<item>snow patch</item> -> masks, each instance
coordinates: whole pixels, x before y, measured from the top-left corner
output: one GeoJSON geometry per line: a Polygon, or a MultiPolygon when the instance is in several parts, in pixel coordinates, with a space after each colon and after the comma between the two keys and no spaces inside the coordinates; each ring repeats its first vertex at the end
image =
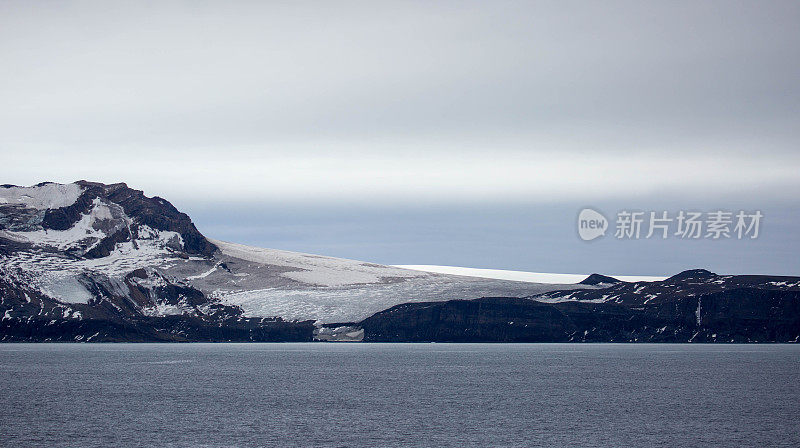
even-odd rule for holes
{"type": "Polygon", "coordinates": [[[701,307],[702,297],[699,297],[698,300],[697,308],[695,313],[696,315],[696,322],[697,326],[701,326],[701,307]]]}
{"type": "Polygon", "coordinates": [[[37,186],[29,187],[0,187],[0,203],[5,204],[17,204],[26,207],[40,210],[53,209],[64,207],[74,204],[77,199],[83,192],[83,188],[76,184],[65,184],[48,183],[37,186]]]}
{"type": "Polygon", "coordinates": [[[207,271],[200,274],[186,277],[187,280],[194,280],[208,277],[208,276],[218,269],[219,264],[215,264],[212,268],[207,271]]]}
{"type": "Polygon", "coordinates": [[[161,303],[154,306],[145,308],[142,309],[143,314],[152,317],[160,317],[174,315],[180,315],[185,314],[185,310],[181,307],[176,305],[172,305],[161,303]]]}
{"type": "Polygon", "coordinates": [[[71,275],[60,277],[51,277],[52,281],[45,284],[41,287],[41,291],[47,295],[65,303],[88,303],[94,296],[80,282],[77,276],[71,275]]]}

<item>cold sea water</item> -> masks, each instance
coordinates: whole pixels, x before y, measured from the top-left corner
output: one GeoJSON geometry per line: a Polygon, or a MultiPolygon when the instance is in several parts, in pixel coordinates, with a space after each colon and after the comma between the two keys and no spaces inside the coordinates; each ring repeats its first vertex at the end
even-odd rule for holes
{"type": "Polygon", "coordinates": [[[626,447],[800,447],[800,345],[443,344],[6,344],[0,345],[0,445],[4,447],[372,447],[527,447],[531,446],[626,447]]]}

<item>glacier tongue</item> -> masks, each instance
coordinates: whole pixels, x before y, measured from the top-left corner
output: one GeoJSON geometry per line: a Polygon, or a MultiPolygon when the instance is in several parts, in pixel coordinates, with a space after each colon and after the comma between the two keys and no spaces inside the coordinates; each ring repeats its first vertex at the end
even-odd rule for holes
{"type": "Polygon", "coordinates": [[[286,268],[296,268],[280,274],[286,278],[309,285],[331,287],[336,287],[361,284],[383,283],[387,279],[425,277],[426,274],[410,270],[345,259],[272,249],[264,249],[210,239],[221,251],[225,255],[258,264],[280,266],[286,268]]]}
{"type": "Polygon", "coordinates": [[[246,317],[280,317],[291,320],[313,319],[322,323],[357,322],[375,313],[403,303],[471,299],[490,296],[523,297],[556,290],[581,288],[582,285],[541,284],[434,274],[423,277],[407,278],[392,282],[331,287],[305,286],[300,285],[238,291],[217,291],[215,296],[220,297],[224,303],[241,307],[246,317]]]}

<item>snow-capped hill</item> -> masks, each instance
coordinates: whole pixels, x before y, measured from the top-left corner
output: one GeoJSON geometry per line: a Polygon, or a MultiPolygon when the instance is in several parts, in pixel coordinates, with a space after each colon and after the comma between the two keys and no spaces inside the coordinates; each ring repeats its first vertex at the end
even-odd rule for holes
{"type": "Polygon", "coordinates": [[[618,282],[610,284],[606,288],[556,291],[547,292],[530,297],[537,301],[548,303],[575,302],[623,304],[629,306],[637,306],[663,304],[690,297],[694,297],[734,290],[775,290],[800,292],[800,277],[749,275],[718,275],[706,270],[687,270],[661,281],[643,282],[618,282]]]}
{"type": "Polygon", "coordinates": [[[310,340],[312,328],[308,323],[289,324],[273,319],[247,319],[238,307],[226,305],[169,272],[174,265],[184,262],[195,268],[214,261],[219,254],[218,249],[198,232],[191,220],[165,200],[157,197],[150,198],[122,183],[110,185],[81,181],[65,185],[46,183],[30,187],[0,186],[0,335],[2,340],[219,340],[280,340],[287,334],[291,339],[310,340]]]}
{"type": "Polygon", "coordinates": [[[32,187],[22,187],[3,185],[0,190],[0,236],[19,245],[43,248],[50,247],[80,258],[99,258],[109,256],[118,243],[130,243],[136,247],[139,240],[168,239],[173,249],[190,254],[211,256],[217,249],[199,233],[187,215],[181,213],[166,201],[158,197],[148,198],[140,191],[129,188],[123,183],[108,185],[84,181],[79,181],[72,184],[43,183],[32,187]]]}

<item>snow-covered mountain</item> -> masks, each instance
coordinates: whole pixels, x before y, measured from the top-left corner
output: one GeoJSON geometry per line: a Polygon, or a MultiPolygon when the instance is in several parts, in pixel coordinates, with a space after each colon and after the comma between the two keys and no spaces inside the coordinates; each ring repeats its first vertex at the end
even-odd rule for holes
{"type": "Polygon", "coordinates": [[[592,286],[547,284],[469,277],[425,272],[358,261],[247,246],[204,238],[187,216],[160,197],[148,197],[122,183],[109,185],[81,180],[71,184],[42,183],[31,187],[0,185],[0,310],[3,325],[16,325],[16,332],[27,323],[61,325],[64,319],[126,323],[130,320],[183,316],[203,321],[201,327],[232,319],[254,325],[258,322],[314,321],[318,323],[356,322],[384,309],[405,302],[432,301],[489,296],[528,296],[544,292],[592,286]]]}
{"type": "Polygon", "coordinates": [[[594,274],[579,282],[582,276],[423,266],[400,267],[235,244],[204,237],[188,217],[162,198],[148,196],[123,184],[104,184],[82,181],[69,184],[44,183],[30,187],[0,185],[0,341],[309,341],[313,340],[448,341],[644,341],[666,342],[765,341],[797,342],[800,337],[800,277],[724,276],[701,270],[688,271],[664,280],[649,278],[615,278],[594,274]]]}

